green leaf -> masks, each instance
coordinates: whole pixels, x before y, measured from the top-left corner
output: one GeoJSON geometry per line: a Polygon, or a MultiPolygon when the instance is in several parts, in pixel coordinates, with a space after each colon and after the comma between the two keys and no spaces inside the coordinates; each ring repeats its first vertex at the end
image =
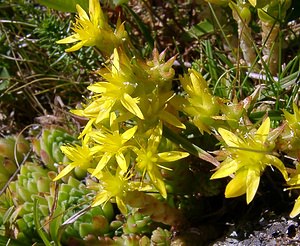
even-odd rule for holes
{"type": "Polygon", "coordinates": [[[5,67],[1,69],[0,74],[0,91],[3,90],[7,89],[9,86],[9,81],[10,77],[9,73],[5,67]]]}
{"type": "Polygon", "coordinates": [[[45,245],[46,246],[51,246],[51,243],[50,243],[44,230],[40,223],[39,213],[38,204],[38,200],[36,199],[34,199],[34,203],[33,212],[34,222],[37,232],[45,245]]]}
{"type": "Polygon", "coordinates": [[[48,8],[52,8],[56,10],[67,12],[77,12],[76,8],[76,4],[78,4],[84,9],[87,11],[88,9],[88,0],[37,0],[38,3],[47,6],[48,8]]]}
{"type": "Polygon", "coordinates": [[[24,245],[24,241],[21,241],[13,239],[0,235],[0,245],[18,246],[22,246],[24,245]]]}
{"type": "Polygon", "coordinates": [[[196,37],[198,38],[204,35],[214,32],[214,28],[212,24],[207,20],[204,20],[195,25],[190,28],[187,32],[190,37],[196,37]]]}
{"type": "Polygon", "coordinates": [[[131,14],[139,28],[149,45],[152,50],[154,47],[154,40],[152,36],[151,37],[151,32],[145,24],[141,19],[130,7],[125,4],[123,4],[122,7],[131,14]]]}

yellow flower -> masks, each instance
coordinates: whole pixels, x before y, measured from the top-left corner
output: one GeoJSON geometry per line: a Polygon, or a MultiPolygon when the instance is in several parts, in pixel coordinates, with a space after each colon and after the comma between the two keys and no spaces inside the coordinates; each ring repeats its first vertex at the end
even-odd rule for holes
{"type": "Polygon", "coordinates": [[[91,150],[85,142],[83,142],[82,146],[78,145],[69,145],[61,146],[60,148],[61,150],[71,162],[54,178],[54,182],[60,179],[66,175],[74,169],[74,168],[79,167],[85,170],[92,167],[93,152],[91,150]]]}
{"type": "Polygon", "coordinates": [[[140,104],[139,105],[142,110],[144,113],[144,115],[147,120],[147,125],[149,126],[153,125],[157,125],[157,122],[160,120],[175,127],[185,129],[185,125],[181,122],[178,116],[178,111],[174,109],[170,103],[170,101],[175,95],[176,94],[172,91],[165,92],[163,93],[159,93],[157,88],[157,90],[153,90],[153,92],[147,96],[149,97],[147,98],[141,98],[140,104]]]}
{"type": "Polygon", "coordinates": [[[79,49],[84,46],[95,46],[101,50],[105,55],[110,55],[115,47],[119,44],[126,33],[123,27],[123,24],[118,24],[116,32],[116,36],[108,24],[105,18],[101,8],[98,0],[89,0],[89,16],[84,9],[77,4],[76,7],[78,15],[72,29],[75,33],[68,37],[61,40],[57,41],[57,43],[62,44],[79,42],[70,48],[66,49],[66,52],[70,52],[75,51],[79,49]]]}
{"type": "Polygon", "coordinates": [[[96,131],[89,133],[88,136],[95,142],[95,146],[93,147],[93,151],[97,153],[101,153],[102,156],[96,168],[92,174],[94,176],[103,169],[112,157],[114,156],[118,164],[122,171],[126,172],[128,167],[125,157],[123,153],[130,146],[126,146],[126,144],[134,135],[137,129],[137,125],[131,128],[120,134],[118,124],[115,113],[111,113],[111,127],[112,131],[109,130],[103,127],[96,131]]]}
{"type": "Polygon", "coordinates": [[[235,173],[234,177],[228,184],[225,191],[225,197],[234,197],[242,195],[246,193],[246,200],[248,204],[253,200],[259,185],[261,175],[265,168],[271,165],[276,167],[282,174],[287,181],[288,177],[287,172],[283,163],[276,157],[271,154],[272,146],[267,142],[270,128],[270,119],[266,117],[266,119],[255,133],[251,132],[246,134],[244,137],[240,137],[227,130],[220,128],[218,130],[224,141],[227,154],[227,158],[222,162],[219,169],[212,175],[211,179],[223,178],[231,175],[235,173]]]}
{"type": "MultiPolygon", "coordinates": [[[[134,91],[137,86],[135,79],[132,74],[131,67],[128,67],[129,61],[127,57],[123,54],[121,54],[121,62],[117,48],[114,51],[114,58],[112,68],[108,73],[106,72],[100,71],[101,76],[108,80],[105,82],[97,82],[87,88],[96,94],[92,101],[84,110],[79,112],[83,116],[90,118],[96,118],[95,123],[98,123],[107,118],[115,105],[117,104],[118,108],[122,106],[131,113],[135,115],[141,119],[145,119],[138,105],[140,99],[136,97],[134,99],[131,95],[134,91]]],[[[73,111],[75,113],[79,111],[73,111]]]]}
{"type": "Polygon", "coordinates": [[[170,169],[160,164],[166,162],[171,162],[187,157],[189,154],[185,152],[176,151],[172,151],[157,153],[157,149],[161,139],[162,133],[162,124],[159,124],[153,131],[151,135],[148,140],[146,148],[136,149],[134,150],[137,155],[136,162],[137,168],[143,172],[143,177],[147,172],[153,184],[164,198],[166,198],[167,194],[164,182],[159,168],[170,169]]]}
{"type": "Polygon", "coordinates": [[[214,117],[219,115],[220,107],[219,107],[217,98],[212,95],[209,90],[207,83],[200,73],[190,68],[189,73],[183,76],[185,77],[180,77],[180,81],[185,91],[188,95],[187,100],[183,106],[183,111],[187,113],[191,117],[193,122],[198,128],[202,134],[205,132],[210,133],[211,129],[214,125],[214,117]]]}
{"type": "Polygon", "coordinates": [[[100,205],[105,203],[109,201],[110,199],[115,198],[118,207],[123,214],[127,214],[127,209],[125,204],[124,202],[124,198],[130,186],[128,182],[129,177],[122,175],[125,173],[117,172],[114,176],[111,172],[107,171],[97,172],[96,178],[98,178],[99,179],[100,191],[96,196],[92,204],[92,207],[100,205]]]}

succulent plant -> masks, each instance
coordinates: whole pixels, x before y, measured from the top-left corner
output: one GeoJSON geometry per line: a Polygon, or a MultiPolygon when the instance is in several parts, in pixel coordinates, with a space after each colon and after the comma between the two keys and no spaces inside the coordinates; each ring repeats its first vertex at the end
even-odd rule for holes
{"type": "Polygon", "coordinates": [[[132,213],[128,215],[126,219],[126,223],[123,224],[123,233],[128,234],[132,233],[137,234],[144,234],[148,233],[149,234],[152,230],[154,228],[151,228],[151,223],[153,223],[149,215],[144,215],[137,211],[133,211],[132,213]]]}
{"type": "Polygon", "coordinates": [[[67,245],[75,241],[80,241],[89,235],[100,236],[105,236],[110,234],[110,229],[109,222],[113,219],[114,215],[112,204],[108,202],[102,206],[90,207],[88,202],[92,199],[90,190],[86,188],[85,184],[72,177],[69,176],[68,183],[59,185],[58,190],[54,188],[50,189],[50,194],[46,197],[50,211],[50,215],[47,219],[49,222],[49,233],[54,241],[60,241],[67,245]]]}
{"type": "Polygon", "coordinates": [[[48,128],[44,128],[40,136],[32,140],[34,152],[39,156],[44,165],[46,165],[50,170],[57,171],[57,168],[55,167],[55,163],[58,164],[59,163],[64,164],[67,162],[67,158],[60,149],[60,146],[67,143],[77,143],[76,137],[66,131],[65,129],[56,127],[52,127],[48,128]]]}
{"type": "Polygon", "coordinates": [[[29,151],[29,142],[21,135],[17,136],[13,135],[4,138],[0,138],[0,189],[2,189],[6,184],[10,178],[14,173],[17,169],[17,167],[23,160],[25,156],[29,151]]]}
{"type": "Polygon", "coordinates": [[[44,221],[44,218],[48,215],[49,211],[47,201],[45,198],[45,194],[49,192],[50,186],[52,182],[51,176],[53,173],[39,165],[31,162],[27,162],[21,166],[19,174],[17,180],[10,183],[9,187],[14,205],[14,211],[10,217],[10,230],[14,232],[14,238],[23,240],[29,243],[39,241],[39,236],[35,226],[34,215],[41,219],[41,225],[44,221]],[[35,201],[38,201],[38,208],[36,214],[35,211],[34,206],[35,201]]]}
{"type": "Polygon", "coordinates": [[[150,239],[146,236],[135,234],[124,234],[120,237],[114,238],[115,244],[113,245],[120,246],[135,246],[146,245],[144,246],[150,245],[150,239]]]}
{"type": "Polygon", "coordinates": [[[11,135],[4,138],[0,138],[0,156],[1,156],[10,160],[16,162],[20,163],[23,159],[25,154],[28,153],[29,149],[30,146],[28,141],[21,135],[11,135]]]}
{"type": "Polygon", "coordinates": [[[81,182],[72,177],[69,178],[67,183],[56,183],[52,181],[57,174],[35,163],[27,162],[20,167],[20,173],[16,181],[11,182],[6,193],[2,194],[2,199],[0,205],[0,212],[5,221],[0,221],[0,226],[4,228],[7,235],[27,243],[42,242],[37,229],[36,220],[40,221],[41,230],[50,241],[67,245],[72,242],[79,242],[89,235],[102,236],[111,234],[110,222],[114,216],[114,212],[111,203],[107,202],[104,206],[90,207],[88,202],[90,199],[91,191],[81,182]]]}
{"type": "Polygon", "coordinates": [[[141,234],[136,234],[132,233],[126,234],[121,234],[120,236],[116,236],[112,238],[105,236],[95,237],[94,235],[90,235],[86,238],[85,243],[85,245],[92,246],[104,245],[125,246],[141,246],[139,245],[148,246],[170,246],[171,244],[171,239],[172,235],[170,231],[169,230],[158,227],[158,228],[152,231],[152,235],[150,232],[150,239],[148,236],[141,234]]]}
{"type": "Polygon", "coordinates": [[[151,241],[151,245],[156,246],[167,246],[171,245],[171,236],[172,236],[171,232],[166,229],[163,229],[159,227],[157,229],[152,232],[151,241]]]}

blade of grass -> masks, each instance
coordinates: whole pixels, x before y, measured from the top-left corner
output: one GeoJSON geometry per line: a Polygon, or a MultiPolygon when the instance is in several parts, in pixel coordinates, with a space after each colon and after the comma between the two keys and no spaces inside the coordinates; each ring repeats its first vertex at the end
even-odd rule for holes
{"type": "Polygon", "coordinates": [[[143,22],[141,19],[128,5],[124,4],[123,3],[122,7],[131,14],[134,19],[136,22],[140,30],[144,36],[150,47],[152,50],[154,47],[154,40],[152,36],[151,37],[151,32],[143,22]]]}
{"type": "Polygon", "coordinates": [[[43,230],[43,229],[40,223],[38,213],[38,200],[36,198],[34,199],[33,216],[34,222],[37,232],[42,240],[44,242],[45,246],[52,246],[52,245],[48,239],[47,240],[47,236],[43,230]]]}

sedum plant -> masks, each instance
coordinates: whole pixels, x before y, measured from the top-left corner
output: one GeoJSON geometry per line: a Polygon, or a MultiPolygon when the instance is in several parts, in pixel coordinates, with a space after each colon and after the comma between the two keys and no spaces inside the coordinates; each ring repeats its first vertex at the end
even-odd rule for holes
{"type": "MultiPolygon", "coordinates": [[[[164,199],[168,196],[160,169],[167,169],[163,163],[177,161],[190,155],[180,150],[159,151],[159,146],[163,137],[163,123],[180,128],[185,128],[176,115],[169,113],[173,107],[170,103],[175,94],[171,89],[171,84],[174,73],[171,67],[175,58],[171,58],[168,62],[164,61],[165,53],[160,54],[154,50],[153,59],[145,62],[137,57],[129,57],[124,46],[116,46],[113,51],[113,61],[98,72],[105,80],[97,82],[87,88],[95,93],[90,101],[80,109],[72,110],[75,114],[88,118],[88,122],[79,137],[82,141],[82,146],[65,146],[61,148],[71,160],[54,180],[58,180],[63,177],[76,167],[80,167],[86,170],[100,182],[89,185],[93,189],[99,190],[91,206],[103,204],[114,198],[122,214],[127,214],[126,195],[133,191],[141,191],[158,192],[164,199]]],[[[90,19],[84,16],[79,6],[79,18],[84,18],[89,25],[102,22],[95,27],[101,31],[102,26],[108,25],[103,18],[101,8],[98,1],[90,0],[90,19]]],[[[88,29],[74,29],[76,36],[83,32],[89,33],[88,29]]],[[[96,39],[99,32],[90,33],[90,37],[96,39]]],[[[107,33],[103,33],[103,39],[111,37],[107,33]]]]}
{"type": "MultiPolygon", "coordinates": [[[[275,155],[280,146],[274,144],[282,132],[282,126],[271,131],[271,120],[267,116],[257,131],[250,122],[249,117],[254,101],[258,99],[258,91],[239,103],[236,97],[232,101],[214,95],[210,92],[209,85],[199,72],[191,69],[180,78],[182,93],[175,93],[172,89],[172,82],[175,73],[172,67],[175,57],[165,61],[165,51],[160,54],[154,48],[152,60],[142,59],[131,45],[129,37],[119,19],[114,33],[110,28],[98,2],[94,0],[89,0],[89,15],[77,6],[79,15],[73,29],[74,34],[58,43],[80,42],[67,51],[74,51],[84,45],[97,47],[109,61],[97,72],[103,79],[87,87],[93,94],[82,107],[72,110],[74,114],[87,118],[88,122],[80,134],[81,145],[69,145],[60,147],[70,160],[54,180],[56,181],[62,178],[75,168],[79,167],[86,170],[94,180],[87,185],[97,193],[91,205],[94,207],[111,201],[115,202],[122,213],[127,215],[129,206],[138,207],[147,214],[147,208],[143,209],[142,198],[155,204],[156,195],[149,198],[144,197],[143,192],[157,193],[164,199],[169,198],[163,174],[165,170],[172,171],[172,162],[176,162],[188,157],[190,153],[212,163],[217,167],[211,179],[223,178],[229,176],[233,179],[226,186],[225,197],[234,197],[246,194],[247,204],[253,200],[259,185],[261,176],[267,166],[274,166],[279,170],[285,180],[290,180],[284,163],[275,155]],[[201,134],[207,133],[215,135],[224,145],[224,149],[216,153],[216,159],[202,149],[175,135],[187,128],[183,123],[186,118],[197,127],[201,134]],[[172,149],[161,149],[162,143],[169,137],[175,143],[172,149]],[[107,40],[111,40],[107,51],[102,49],[107,40]],[[115,42],[115,37],[121,37],[122,42],[115,42]],[[131,200],[132,194],[135,194],[135,201],[131,200]],[[188,151],[182,151],[179,147],[188,151]],[[217,160],[221,160],[221,164],[217,160]]],[[[241,22],[240,32],[249,30],[249,34],[241,36],[250,48],[250,31],[247,26],[251,18],[250,3],[239,1],[229,3],[236,18],[241,22]]],[[[184,223],[180,213],[166,204],[165,212],[170,214],[170,219],[157,221],[172,225],[184,223]]],[[[289,114],[285,113],[286,120],[291,121],[289,114]]],[[[267,5],[253,5],[259,9],[267,5]]],[[[248,66],[253,65],[256,61],[249,61],[248,66]]]]}
{"type": "Polygon", "coordinates": [[[260,127],[255,131],[251,131],[244,134],[238,134],[241,136],[238,136],[227,130],[219,127],[218,131],[222,138],[225,144],[225,153],[220,153],[220,156],[225,158],[222,162],[219,169],[212,175],[211,179],[221,178],[235,174],[233,178],[226,187],[225,194],[226,197],[236,197],[246,193],[246,200],[248,204],[252,201],[257,191],[262,173],[267,166],[271,165],[277,168],[282,174],[286,181],[288,178],[288,174],[282,161],[272,154],[274,146],[268,137],[270,129],[270,118],[266,118],[260,127]]]}
{"type": "Polygon", "coordinates": [[[62,128],[51,126],[53,127],[44,127],[41,132],[39,136],[32,138],[33,149],[35,153],[40,159],[44,165],[48,168],[53,171],[57,170],[54,164],[63,163],[67,163],[67,157],[60,148],[63,144],[70,143],[76,143],[77,141],[76,137],[75,137],[62,128]]]}
{"type": "Polygon", "coordinates": [[[29,143],[22,135],[12,135],[4,138],[0,138],[0,189],[4,188],[7,183],[11,178],[17,170],[21,163],[25,160],[30,148],[29,143]]]}
{"type": "MultiPolygon", "coordinates": [[[[230,180],[225,189],[225,197],[235,197],[245,195],[247,204],[253,201],[258,189],[262,175],[268,167],[275,167],[280,172],[290,189],[299,188],[299,167],[288,169],[278,155],[284,152],[299,161],[298,134],[299,110],[296,103],[293,107],[294,115],[284,110],[281,119],[285,119],[284,123],[275,129],[271,129],[275,124],[268,112],[262,112],[260,119],[264,119],[258,128],[251,115],[254,103],[260,99],[259,93],[262,88],[255,90],[253,94],[240,101],[237,94],[232,93],[232,98],[225,98],[215,95],[208,80],[198,70],[191,68],[179,77],[180,86],[174,89],[175,71],[173,67],[176,56],[167,59],[167,51],[153,50],[151,58],[143,58],[133,45],[123,23],[119,18],[114,29],[111,25],[97,0],[89,0],[88,14],[81,6],[77,5],[78,16],[72,26],[73,35],[56,42],[60,44],[77,43],[70,48],[66,48],[66,52],[75,52],[85,46],[95,47],[106,60],[102,67],[94,73],[98,79],[87,87],[91,94],[81,105],[70,111],[75,115],[83,117],[86,123],[77,139],[66,131],[59,128],[44,129],[40,136],[32,141],[35,153],[41,160],[43,166],[28,162],[21,167],[19,176],[10,185],[11,197],[2,205],[9,219],[2,222],[6,230],[15,232],[15,238],[31,238],[35,241],[39,241],[39,236],[45,244],[56,243],[69,244],[81,243],[86,244],[145,245],[171,245],[171,231],[162,228],[172,228],[175,232],[189,226],[183,202],[175,200],[182,198],[192,201],[191,197],[196,197],[201,189],[188,189],[193,184],[205,186],[207,196],[218,194],[221,188],[205,183],[224,178],[230,180]],[[208,136],[215,139],[214,147],[218,149],[218,142],[222,146],[220,150],[212,152],[215,157],[196,145],[196,135],[200,136],[201,140],[208,136]],[[201,175],[192,169],[198,161],[200,168],[204,161],[216,166],[212,174],[201,175]],[[156,225],[161,226],[150,235],[156,225]],[[188,177],[177,177],[182,174],[188,177]]],[[[230,6],[238,26],[242,46],[250,57],[244,57],[249,68],[255,63],[249,23],[251,18],[250,4],[266,14],[271,14],[270,3],[256,5],[256,1],[231,1],[230,6]]],[[[299,197],[291,214],[291,218],[300,213],[299,197]]],[[[227,4],[229,1],[209,1],[213,3],[227,4]]]]}

